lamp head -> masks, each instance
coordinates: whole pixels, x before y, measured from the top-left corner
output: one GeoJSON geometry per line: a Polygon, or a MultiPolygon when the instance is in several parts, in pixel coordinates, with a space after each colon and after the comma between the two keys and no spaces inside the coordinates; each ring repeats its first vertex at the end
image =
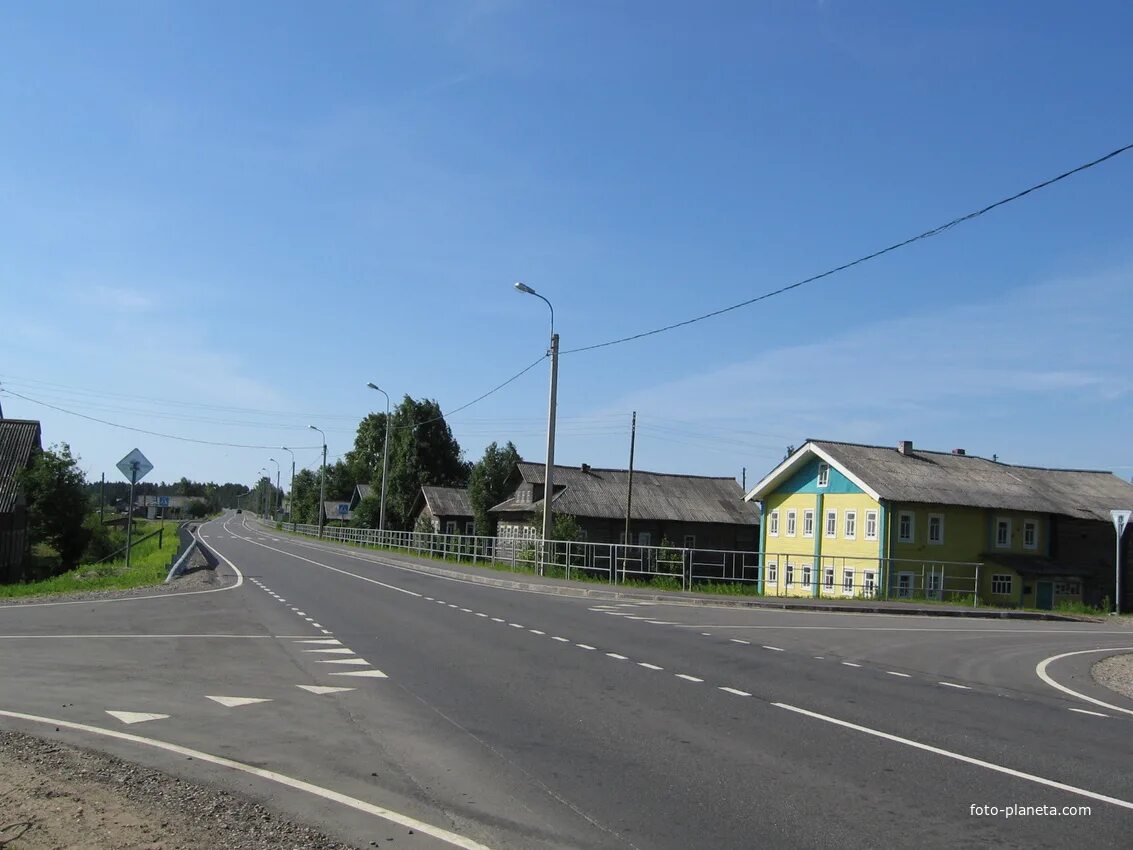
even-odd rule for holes
{"type": "Polygon", "coordinates": [[[536,294],[535,290],[530,287],[522,282],[517,281],[514,285],[515,289],[520,292],[528,294],[536,294]]]}
{"type": "Polygon", "coordinates": [[[377,385],[372,382],[368,382],[366,386],[371,389],[380,391],[380,389],[377,385]]]}

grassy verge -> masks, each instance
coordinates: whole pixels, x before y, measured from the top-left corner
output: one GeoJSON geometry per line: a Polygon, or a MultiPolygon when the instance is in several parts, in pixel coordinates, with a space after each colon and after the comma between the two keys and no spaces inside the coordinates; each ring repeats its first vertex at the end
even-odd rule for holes
{"type": "MultiPolygon", "coordinates": [[[[158,549],[158,536],[153,537],[138,544],[132,549],[130,568],[126,569],[124,557],[95,565],[82,565],[73,570],[45,580],[19,584],[0,585],[0,599],[96,590],[126,589],[162,583],[167,575],[170,559],[177,548],[177,523],[166,522],[162,548],[158,549]]],[[[161,524],[157,521],[134,520],[134,539],[157,530],[161,524]]]]}

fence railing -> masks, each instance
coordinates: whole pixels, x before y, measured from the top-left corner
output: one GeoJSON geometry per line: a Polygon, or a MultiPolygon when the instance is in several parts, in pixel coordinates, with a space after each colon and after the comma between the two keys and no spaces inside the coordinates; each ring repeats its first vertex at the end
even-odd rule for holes
{"type": "MultiPolygon", "coordinates": [[[[324,526],[321,539],[400,551],[416,555],[491,566],[561,578],[614,584],[643,583],[662,589],[719,589],[723,585],[755,595],[844,599],[902,599],[977,604],[981,563],[837,556],[801,556],[793,553],[765,552],[760,552],[575,541],[542,541],[538,539],[377,530],[344,526],[324,526]]],[[[320,536],[317,524],[282,524],[283,528],[311,537],[320,536]]]]}

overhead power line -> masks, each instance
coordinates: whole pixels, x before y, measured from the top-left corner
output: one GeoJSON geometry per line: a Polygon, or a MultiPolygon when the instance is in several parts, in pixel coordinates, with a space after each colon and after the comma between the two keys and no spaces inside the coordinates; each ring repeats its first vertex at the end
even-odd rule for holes
{"type": "Polygon", "coordinates": [[[612,346],[663,333],[700,322],[771,298],[838,273],[914,243],[940,234],[958,225],[982,216],[991,211],[1072,176],[1090,169],[1133,149],[1133,142],[1072,169],[940,225],[831,269],[738,303],[665,326],[596,344],[565,350],[562,354],[578,353],[612,346]]]}

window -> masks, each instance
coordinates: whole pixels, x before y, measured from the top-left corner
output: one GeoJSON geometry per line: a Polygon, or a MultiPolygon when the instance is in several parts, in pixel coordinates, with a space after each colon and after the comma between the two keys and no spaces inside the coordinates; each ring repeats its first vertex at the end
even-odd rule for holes
{"type": "Polygon", "coordinates": [[[871,598],[875,595],[876,589],[876,572],[872,570],[867,570],[863,572],[863,597],[871,598]]]}
{"type": "Polygon", "coordinates": [[[845,513],[844,535],[846,539],[856,539],[856,511],[848,510],[845,513]]]}
{"type": "Polygon", "coordinates": [[[456,521],[450,520],[445,522],[445,534],[456,534],[456,521]]]}
{"type": "Polygon", "coordinates": [[[854,592],[854,570],[850,568],[846,568],[843,573],[842,588],[843,595],[852,596],[854,592]]]}
{"type": "Polygon", "coordinates": [[[640,532],[638,536],[638,544],[643,546],[647,546],[651,545],[651,532],[640,532]]]}
{"type": "Polygon", "coordinates": [[[913,542],[915,533],[914,518],[914,513],[903,511],[899,513],[898,528],[898,538],[899,542],[913,542]]]}
{"type": "Polygon", "coordinates": [[[940,599],[943,585],[943,573],[932,572],[927,577],[926,596],[931,599],[940,599]]]}
{"type": "Polygon", "coordinates": [[[814,537],[814,510],[806,509],[803,514],[803,537],[814,537]]]}
{"type": "Polygon", "coordinates": [[[928,543],[938,545],[943,544],[944,516],[939,514],[930,514],[928,518],[928,543]]]}
{"type": "Polygon", "coordinates": [[[826,512],[825,531],[825,537],[830,538],[836,538],[837,520],[837,510],[829,510],[826,512]]]}
{"type": "Polygon", "coordinates": [[[579,528],[577,533],[579,541],[584,541],[588,540],[588,530],[585,528],[579,528]]]}
{"type": "Polygon", "coordinates": [[[810,588],[812,587],[812,567],[809,565],[803,565],[802,570],[802,582],[805,587],[810,588]]]}
{"type": "Polygon", "coordinates": [[[820,488],[824,488],[828,486],[829,478],[829,465],[821,461],[818,466],[817,485],[820,488]]]}
{"type": "Polygon", "coordinates": [[[474,521],[466,521],[465,528],[465,535],[473,535],[475,531],[475,525],[474,521]]]}
{"type": "Polygon", "coordinates": [[[777,562],[773,561],[766,564],[766,574],[765,581],[770,584],[777,585],[777,562]]]}
{"type": "Polygon", "coordinates": [[[1037,548],[1038,542],[1038,522],[1032,519],[1024,520],[1023,533],[1023,544],[1024,548],[1031,549],[1037,548]]]}
{"type": "Polygon", "coordinates": [[[769,521],[768,532],[770,536],[778,536],[779,532],[779,510],[774,510],[770,512],[769,521]]]}
{"type": "Polygon", "coordinates": [[[1011,520],[998,517],[996,521],[995,543],[996,547],[1003,548],[1009,548],[1011,541],[1011,520]]]}
{"type": "Polygon", "coordinates": [[[788,561],[786,565],[786,584],[789,588],[793,585],[794,577],[794,565],[788,561]]]}
{"type": "Polygon", "coordinates": [[[878,512],[875,510],[867,510],[865,517],[865,540],[878,540],[878,512]]]}
{"type": "Polygon", "coordinates": [[[787,511],[786,528],[786,532],[787,536],[794,537],[796,534],[796,511],[792,509],[787,511]]]}
{"type": "Polygon", "coordinates": [[[1010,595],[1013,591],[1013,576],[1009,574],[993,574],[991,577],[991,593],[998,595],[1010,595]]]}
{"type": "Polygon", "coordinates": [[[684,535],[683,542],[684,548],[689,549],[695,548],[696,540],[695,535],[688,534],[690,535],[684,535]]]}
{"type": "Polygon", "coordinates": [[[1063,581],[1054,583],[1054,595],[1059,596],[1077,596],[1081,594],[1080,585],[1078,581],[1063,581]]]}
{"type": "Polygon", "coordinates": [[[824,567],[823,584],[825,591],[832,591],[834,587],[835,571],[833,567],[824,567]]]}

